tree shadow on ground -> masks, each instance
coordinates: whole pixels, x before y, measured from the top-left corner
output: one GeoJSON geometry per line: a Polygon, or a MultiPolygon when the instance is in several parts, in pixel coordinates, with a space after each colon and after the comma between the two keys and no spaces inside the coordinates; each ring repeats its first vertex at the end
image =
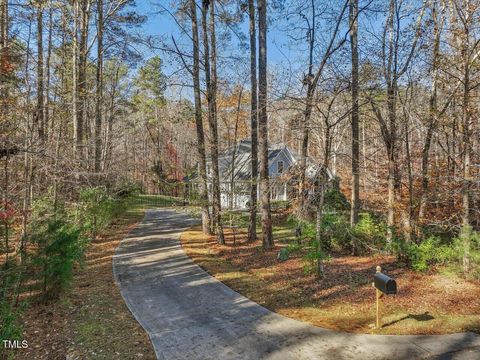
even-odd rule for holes
{"type": "MultiPolygon", "coordinates": [[[[114,259],[114,266],[120,288],[132,312],[149,333],[160,358],[175,358],[282,359],[301,359],[305,358],[344,359],[350,358],[363,359],[388,358],[393,353],[396,359],[410,359],[423,356],[425,351],[414,343],[412,338],[421,343],[430,341],[431,337],[389,337],[340,333],[316,327],[275,314],[253,302],[216,280],[189,259],[180,247],[172,248],[177,236],[164,233],[155,240],[142,238],[141,233],[136,232],[133,239],[127,239],[117,252],[120,256],[114,259]]],[[[470,334],[459,334],[454,336],[443,337],[434,351],[450,351],[477,343],[478,339],[470,334]]],[[[165,230],[164,221],[180,232],[190,225],[186,218],[163,211],[158,226],[165,230]]],[[[155,225],[152,220],[148,233],[155,232],[155,225]]],[[[277,290],[265,287],[264,292],[272,292],[277,290]]],[[[242,280],[248,282],[248,277],[242,280]]]]}
{"type": "Polygon", "coordinates": [[[428,311],[427,311],[422,314],[409,314],[399,319],[386,323],[382,325],[382,328],[390,326],[405,320],[411,319],[422,322],[425,321],[429,321],[435,319],[435,317],[431,315],[430,315],[428,311]]]}

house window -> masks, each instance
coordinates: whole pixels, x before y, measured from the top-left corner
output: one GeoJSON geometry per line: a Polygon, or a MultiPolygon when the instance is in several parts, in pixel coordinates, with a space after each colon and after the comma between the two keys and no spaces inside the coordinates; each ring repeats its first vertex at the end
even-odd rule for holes
{"type": "Polygon", "coordinates": [[[282,172],[283,174],[284,168],[284,162],[282,161],[278,161],[277,164],[277,173],[281,174],[282,172]]]}

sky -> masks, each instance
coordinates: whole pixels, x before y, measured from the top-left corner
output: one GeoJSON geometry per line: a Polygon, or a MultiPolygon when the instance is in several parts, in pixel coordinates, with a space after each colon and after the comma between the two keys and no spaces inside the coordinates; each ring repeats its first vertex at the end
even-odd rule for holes
{"type": "MultiPolygon", "coordinates": [[[[175,22],[170,14],[164,12],[160,14],[161,6],[168,7],[169,10],[173,12],[174,8],[169,6],[170,1],[160,0],[153,1],[149,0],[137,0],[137,8],[139,12],[149,17],[142,27],[142,31],[149,35],[160,37],[170,40],[172,35],[177,39],[181,37],[181,32],[178,26],[175,22]]],[[[293,57],[298,57],[299,53],[295,53],[288,45],[284,34],[275,28],[270,27],[268,31],[267,42],[267,56],[269,65],[281,64],[293,57]]],[[[240,29],[247,37],[248,33],[248,18],[246,18],[243,24],[241,24],[240,29]]],[[[153,50],[145,49],[146,57],[154,54],[162,56],[161,50],[153,50]]],[[[174,71],[176,67],[167,65],[166,71],[174,71]]],[[[238,44],[234,38],[232,46],[238,50],[238,44]]],[[[248,54],[243,55],[248,56],[248,54]]]]}
{"type": "MultiPolygon", "coordinates": [[[[293,38],[305,34],[303,20],[296,15],[284,16],[287,11],[297,15],[297,8],[293,8],[293,4],[301,4],[301,2],[277,1],[285,6],[284,12],[269,10],[269,24],[267,38],[267,52],[268,72],[280,82],[292,84],[294,91],[300,89],[302,85],[303,75],[306,71],[307,63],[307,43],[305,38],[298,40],[293,38]]],[[[142,26],[141,32],[164,39],[168,46],[172,46],[172,35],[182,50],[187,54],[191,52],[191,40],[185,37],[171,14],[176,10],[171,4],[174,0],[137,0],[137,10],[142,14],[147,16],[147,20],[142,26]]],[[[244,58],[243,62],[229,60],[219,65],[219,76],[232,80],[231,76],[236,76],[236,82],[245,81],[247,88],[249,83],[248,78],[249,69],[248,47],[240,48],[238,39],[233,35],[226,49],[218,40],[219,56],[240,56],[244,58]]],[[[330,0],[316,3],[322,8],[317,10],[318,17],[317,22],[320,27],[317,31],[317,42],[324,45],[328,42],[335,20],[343,4],[343,0],[330,0]]],[[[361,14],[359,30],[360,52],[360,59],[364,56],[362,51],[369,51],[365,44],[373,37],[362,29],[380,30],[381,18],[371,12],[368,16],[361,14]]],[[[164,61],[164,73],[169,76],[181,74],[182,63],[179,59],[159,50],[144,48],[145,58],[158,54],[164,61]]],[[[342,67],[345,60],[349,57],[349,46],[348,42],[337,56],[341,59],[335,61],[342,67]]],[[[244,21],[239,27],[239,32],[243,34],[248,43],[248,16],[245,16],[244,21]]],[[[347,32],[348,25],[345,21],[339,33],[343,38],[347,32]]],[[[315,54],[314,61],[319,62],[323,54],[323,50],[315,54]]],[[[185,24],[185,30],[190,33],[190,24],[185,24]]],[[[307,17],[311,15],[309,8],[304,10],[307,17]]],[[[188,81],[189,75],[183,72],[186,77],[184,81],[188,81]]],[[[271,7],[276,1],[270,0],[271,7]]],[[[346,10],[345,19],[349,16],[346,10]]],[[[197,13],[200,21],[200,12],[197,13]]],[[[360,7],[363,2],[360,0],[360,7]]]]}

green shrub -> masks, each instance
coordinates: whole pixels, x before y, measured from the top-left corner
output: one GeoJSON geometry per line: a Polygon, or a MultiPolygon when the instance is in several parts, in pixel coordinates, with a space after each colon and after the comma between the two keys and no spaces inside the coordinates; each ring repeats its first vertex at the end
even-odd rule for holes
{"type": "Polygon", "coordinates": [[[61,292],[68,288],[72,280],[74,264],[82,259],[87,242],[82,236],[82,229],[79,227],[66,222],[63,219],[48,221],[47,224],[31,235],[32,241],[38,244],[38,251],[33,260],[33,264],[37,266],[40,270],[38,274],[42,284],[44,294],[47,299],[57,298],[61,292]]]}
{"type": "Polygon", "coordinates": [[[228,226],[234,226],[238,228],[248,228],[249,220],[249,215],[236,211],[225,211],[223,217],[224,224],[228,226]]]}
{"type": "Polygon", "coordinates": [[[453,240],[453,257],[456,263],[457,272],[461,272],[468,277],[478,280],[480,279],[480,232],[473,231],[470,227],[462,229],[458,237],[453,240]],[[463,262],[465,253],[468,253],[469,266],[466,274],[464,273],[463,262]]]}
{"type": "Polygon", "coordinates": [[[322,261],[327,258],[325,251],[324,243],[320,247],[316,237],[316,226],[312,222],[296,218],[295,216],[291,216],[287,219],[287,223],[291,223],[292,227],[299,228],[301,233],[300,237],[288,245],[287,248],[289,252],[299,251],[305,248],[306,252],[303,258],[303,270],[306,275],[309,275],[315,272],[319,277],[324,275],[319,273],[323,270],[321,265],[322,261]],[[299,244],[298,240],[302,240],[299,244]]]}
{"type": "MultiPolygon", "coordinates": [[[[0,271],[0,340],[21,340],[22,334],[22,327],[20,323],[20,316],[25,307],[25,302],[18,302],[18,297],[24,274],[24,270],[22,266],[18,266],[15,261],[8,265],[4,264],[0,271]]],[[[2,358],[3,344],[2,344],[0,352],[0,358],[2,358]]]]}
{"type": "Polygon", "coordinates": [[[92,187],[80,190],[79,201],[75,210],[75,217],[77,224],[81,225],[90,235],[93,240],[95,239],[98,232],[105,228],[111,221],[125,211],[128,204],[128,200],[123,198],[115,199],[108,195],[105,187],[92,187]]]}
{"type": "Polygon", "coordinates": [[[384,245],[385,241],[386,228],[386,224],[380,221],[376,221],[373,216],[369,213],[362,213],[358,222],[353,230],[355,235],[370,244],[375,245],[384,245]]]}
{"type": "Polygon", "coordinates": [[[42,231],[46,230],[46,226],[48,225],[49,221],[60,218],[64,218],[66,215],[66,210],[64,204],[61,202],[55,202],[53,197],[50,193],[45,196],[37,199],[32,203],[30,220],[29,227],[33,232],[42,231]]]}
{"type": "MultiPolygon", "coordinates": [[[[321,232],[322,247],[326,250],[330,250],[334,246],[343,249],[348,246],[350,239],[350,225],[341,214],[331,213],[326,213],[322,215],[321,232]]],[[[297,225],[294,227],[299,227],[301,232],[300,239],[306,239],[311,241],[316,239],[316,224],[312,222],[304,220],[301,220],[290,217],[288,221],[293,221],[297,225]]]]}
{"type": "Polygon", "coordinates": [[[309,275],[315,272],[318,277],[323,277],[323,264],[322,266],[323,261],[329,258],[321,245],[319,246],[318,240],[312,240],[307,248],[307,252],[303,259],[304,263],[303,269],[305,274],[309,275]]]}
{"type": "Polygon", "coordinates": [[[289,256],[289,251],[288,247],[286,248],[281,248],[279,252],[278,251],[277,259],[281,261],[285,261],[288,260],[289,256]]]}
{"type": "Polygon", "coordinates": [[[322,240],[322,246],[327,250],[331,249],[335,247],[338,250],[344,250],[350,247],[351,237],[350,224],[343,215],[334,213],[325,213],[322,218],[321,228],[322,232],[321,236],[322,240]]]}
{"type": "MultiPolygon", "coordinates": [[[[325,212],[322,217],[321,229],[322,233],[321,235],[322,245],[325,250],[336,250],[341,252],[350,251],[352,246],[352,239],[356,241],[357,249],[361,252],[375,252],[385,248],[386,240],[385,242],[386,227],[385,223],[377,219],[371,214],[366,212],[361,214],[358,224],[352,228],[348,219],[342,212],[325,212]]],[[[316,239],[316,225],[312,222],[303,220],[299,220],[292,216],[287,220],[293,222],[292,227],[300,227],[302,234],[301,239],[316,239]]]]}
{"type": "Polygon", "coordinates": [[[112,195],[115,199],[125,199],[133,197],[138,195],[143,192],[142,184],[138,182],[128,178],[123,178],[115,183],[111,191],[112,195]]]}
{"type": "Polygon", "coordinates": [[[337,187],[333,187],[328,189],[325,193],[324,202],[324,209],[327,211],[342,211],[349,210],[350,208],[349,202],[341,190],[337,187]]]}
{"type": "Polygon", "coordinates": [[[280,210],[282,209],[286,209],[290,208],[291,204],[290,201],[286,200],[272,200],[270,204],[271,206],[271,210],[274,211],[280,210]]]}
{"type": "Polygon", "coordinates": [[[436,237],[430,237],[422,242],[418,245],[413,243],[409,247],[409,256],[411,261],[411,265],[414,270],[419,271],[425,271],[429,269],[429,267],[435,263],[435,251],[438,246],[440,246],[439,241],[436,237]]]}
{"type": "Polygon", "coordinates": [[[300,238],[303,239],[314,239],[316,235],[316,231],[315,226],[314,224],[310,222],[305,220],[301,220],[291,216],[292,217],[289,217],[288,221],[292,221],[293,220],[296,225],[296,227],[299,227],[301,233],[300,238]]]}
{"type": "Polygon", "coordinates": [[[289,253],[292,253],[300,251],[302,248],[301,244],[300,244],[296,242],[292,242],[287,245],[287,250],[288,248],[289,253]]]}
{"type": "Polygon", "coordinates": [[[418,244],[414,243],[408,243],[401,239],[397,239],[393,244],[393,248],[399,259],[404,260],[413,270],[423,272],[428,270],[435,265],[447,265],[452,263],[456,256],[456,252],[452,244],[443,244],[440,238],[432,236],[418,244]]]}

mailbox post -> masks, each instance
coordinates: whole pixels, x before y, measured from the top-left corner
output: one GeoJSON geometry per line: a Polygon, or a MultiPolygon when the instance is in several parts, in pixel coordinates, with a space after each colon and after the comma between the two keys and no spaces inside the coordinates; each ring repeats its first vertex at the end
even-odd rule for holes
{"type": "Polygon", "coordinates": [[[395,280],[386,275],[381,272],[381,267],[377,265],[373,285],[376,290],[376,329],[380,328],[380,298],[385,294],[389,295],[397,293],[397,286],[395,280]]]}

